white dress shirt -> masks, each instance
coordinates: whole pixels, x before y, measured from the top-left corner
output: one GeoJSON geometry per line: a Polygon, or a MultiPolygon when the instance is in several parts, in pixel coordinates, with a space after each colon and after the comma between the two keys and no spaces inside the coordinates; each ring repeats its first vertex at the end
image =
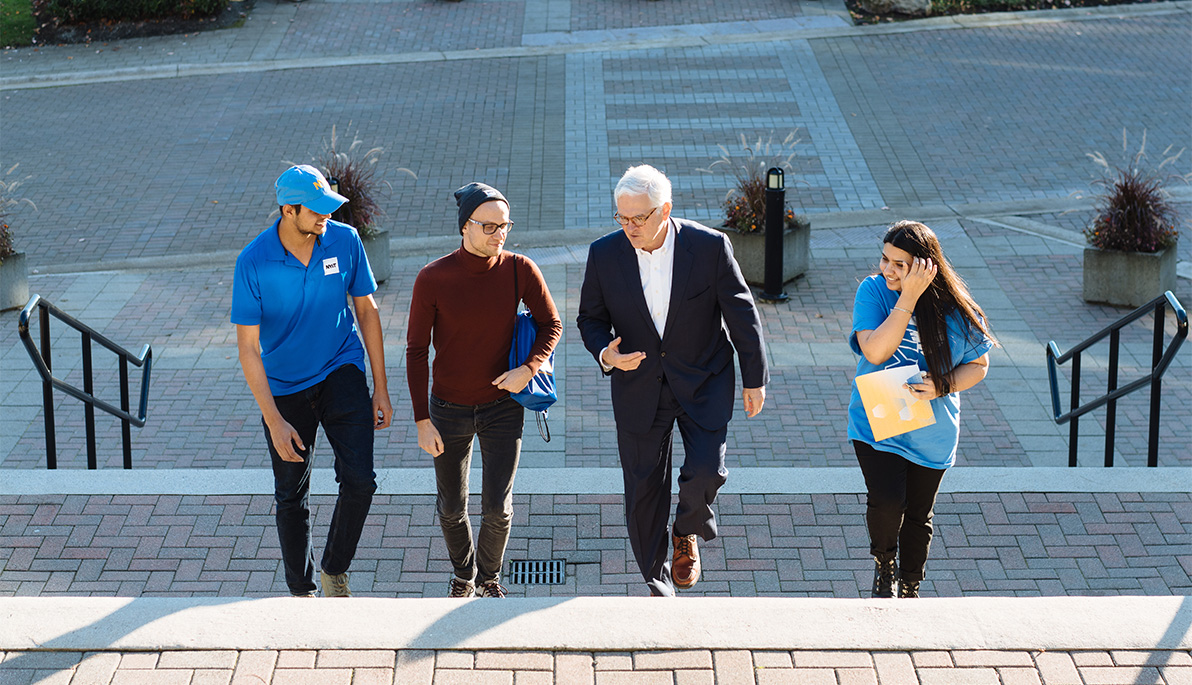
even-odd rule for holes
{"type": "Polygon", "coordinates": [[[643,291],[647,306],[660,338],[663,336],[667,318],[673,278],[673,261],[675,238],[677,226],[672,229],[669,221],[663,245],[651,252],[635,248],[643,291]]]}
{"type": "MultiPolygon", "coordinates": [[[[679,227],[668,219],[666,235],[662,245],[651,252],[635,248],[643,292],[648,310],[660,338],[664,335],[673,281],[674,248],[679,227]]],[[[611,371],[613,367],[604,365],[602,349],[600,363],[605,372],[611,371]]]]}

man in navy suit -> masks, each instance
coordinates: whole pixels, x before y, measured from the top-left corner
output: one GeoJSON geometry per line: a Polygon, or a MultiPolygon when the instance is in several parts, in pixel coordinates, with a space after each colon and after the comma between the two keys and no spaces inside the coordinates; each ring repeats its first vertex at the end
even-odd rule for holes
{"type": "Polygon", "coordinates": [[[744,410],[749,418],[760,413],[764,402],[768,371],[758,312],[724,234],[690,221],[672,218],[671,182],[657,169],[643,164],[629,169],[615,186],[616,218],[623,229],[604,236],[591,244],[576,319],[585,345],[611,379],[611,393],[624,481],[628,532],[632,550],[652,595],[670,596],[697,583],[701,571],[696,536],[708,541],[717,535],[715,516],[711,507],[728,474],[725,465],[727,425],[733,413],[735,378],[732,362],[735,347],[741,361],[744,410]],[[672,434],[677,422],[687,456],[679,474],[679,498],[673,528],[668,527],[671,502],[672,434]]]}

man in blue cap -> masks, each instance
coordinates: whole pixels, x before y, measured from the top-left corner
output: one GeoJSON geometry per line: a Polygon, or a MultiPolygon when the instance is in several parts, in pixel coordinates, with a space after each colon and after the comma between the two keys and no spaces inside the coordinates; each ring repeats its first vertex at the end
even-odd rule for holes
{"type": "Polygon", "coordinates": [[[320,579],[324,596],[349,597],[348,573],[376,488],[373,455],[374,431],[389,427],[392,411],[387,388],[381,320],[372,294],[378,288],[356,229],[329,218],[347,199],[332,191],[325,177],[314,167],[299,164],[285,171],[275,183],[281,218],[244,248],[235,266],[231,320],[236,326],[240,362],[250,389],[260,408],[275,479],[276,518],[287,585],[294,596],[313,597],[316,593],[309,504],[312,447],[320,424],[334,452],[339,492],[321,564],[320,579]],[[375,389],[370,399],[364,367],[366,350],[375,389]],[[348,307],[346,294],[352,297],[353,307],[348,307]]]}

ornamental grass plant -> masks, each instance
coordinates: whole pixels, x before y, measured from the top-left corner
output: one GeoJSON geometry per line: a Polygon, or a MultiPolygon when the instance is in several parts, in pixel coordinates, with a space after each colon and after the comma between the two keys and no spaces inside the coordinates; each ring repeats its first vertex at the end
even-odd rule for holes
{"type": "Polygon", "coordinates": [[[12,208],[22,205],[27,205],[36,210],[34,203],[26,198],[17,196],[16,192],[19,188],[29,177],[11,178],[13,173],[18,167],[19,163],[9,168],[0,182],[0,264],[3,264],[4,259],[16,255],[12,229],[9,223],[8,217],[12,208]]]}
{"type": "Polygon", "coordinates": [[[1100,169],[1101,176],[1091,184],[1099,190],[1095,193],[1096,204],[1093,219],[1083,232],[1090,245],[1098,249],[1131,252],[1153,253],[1175,246],[1179,235],[1179,218],[1166,187],[1169,182],[1188,182],[1190,176],[1164,172],[1166,168],[1175,164],[1185,150],[1174,151],[1171,145],[1162,154],[1162,160],[1153,169],[1147,166],[1145,129],[1138,150],[1130,155],[1127,134],[1123,129],[1122,150],[1126,163],[1119,165],[1113,164],[1100,152],[1087,154],[1100,169]]]}
{"type": "MultiPolygon", "coordinates": [[[[743,133],[739,138],[740,151],[731,151],[723,145],[718,146],[722,154],[706,168],[700,168],[696,171],[712,174],[727,171],[736,183],[726,194],[721,204],[725,214],[724,226],[743,234],[764,231],[766,196],[766,176],[769,168],[781,168],[789,185],[795,170],[792,161],[796,155],[796,146],[800,141],[796,131],[792,131],[779,143],[775,142],[773,135],[766,139],[759,137],[751,144],[743,133]]],[[[809,225],[806,217],[796,214],[788,203],[784,208],[784,226],[786,230],[809,225]]]]}
{"type": "MultiPolygon", "coordinates": [[[[385,150],[380,146],[365,149],[363,141],[352,130],[349,122],[348,133],[342,136],[338,134],[336,126],[332,127],[330,140],[324,140],[321,154],[314,158],[315,164],[335,187],[337,192],[349,200],[332,215],[332,219],[353,226],[366,238],[375,236],[380,229],[379,224],[385,213],[379,202],[393,186],[383,176],[384,170],[377,164],[385,150]]],[[[408,168],[400,167],[395,170],[405,173],[417,180],[416,174],[408,168]]]]}

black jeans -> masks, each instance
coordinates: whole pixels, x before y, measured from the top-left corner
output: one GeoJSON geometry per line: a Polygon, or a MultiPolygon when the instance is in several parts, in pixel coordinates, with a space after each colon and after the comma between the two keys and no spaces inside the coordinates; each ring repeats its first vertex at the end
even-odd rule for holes
{"type": "Polygon", "coordinates": [[[462,405],[447,402],[431,395],[429,405],[430,419],[442,438],[445,451],[434,459],[437,488],[437,510],[447,549],[456,577],[479,583],[499,580],[504,554],[509,538],[513,514],[512,487],[520,455],[524,417],[524,408],[510,397],[479,405],[462,405]],[[474,547],[468,511],[469,478],[474,436],[479,438],[482,460],[481,527],[474,547]]]}
{"type": "Polygon", "coordinates": [[[727,477],[725,462],[727,426],[712,431],[699,425],[685,413],[668,385],[664,382],[653,424],[646,434],[633,434],[618,429],[617,436],[625,490],[625,504],[628,535],[635,558],[652,595],[671,596],[675,594],[671,571],[671,528],[667,524],[670,517],[673,437],[674,425],[678,424],[685,451],[685,460],[679,470],[678,499],[672,533],[681,536],[696,534],[708,542],[717,536],[717,526],[712,506],[727,477]]]}
{"type": "Polygon", "coordinates": [[[898,454],[881,451],[862,441],[852,441],[867,487],[867,522],[871,543],[870,551],[873,556],[883,561],[899,557],[900,578],[910,581],[921,581],[924,577],[925,568],[933,532],[932,518],[935,501],[945,470],[929,468],[912,463],[898,454]]]}
{"type": "Polygon", "coordinates": [[[293,394],[273,397],[282,417],[295,428],[307,450],[299,453],[304,462],[288,462],[281,459],[273,445],[267,425],[265,431],[275,478],[276,519],[287,585],[293,595],[307,594],[316,590],[309,504],[310,477],[313,466],[313,449],[317,428],[321,424],[334,453],[334,467],[339,491],[321,563],[322,570],[332,575],[345,572],[353,559],[376,487],[373,456],[374,426],[372,403],[364,373],[353,363],[337,369],[316,385],[293,394]]]}

